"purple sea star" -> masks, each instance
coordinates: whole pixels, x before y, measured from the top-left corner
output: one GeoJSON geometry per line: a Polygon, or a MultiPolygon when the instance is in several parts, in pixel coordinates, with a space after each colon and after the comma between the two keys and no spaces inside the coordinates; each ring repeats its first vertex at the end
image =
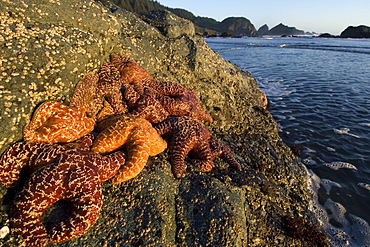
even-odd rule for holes
{"type": "MultiPolygon", "coordinates": [[[[85,233],[96,221],[101,211],[102,203],[101,183],[114,176],[125,160],[125,155],[121,152],[116,152],[105,157],[90,151],[85,151],[93,141],[84,140],[75,145],[69,144],[65,147],[53,144],[35,143],[21,143],[11,147],[1,159],[2,164],[9,162],[14,165],[6,165],[7,169],[14,166],[15,172],[8,173],[11,178],[1,180],[6,181],[8,186],[15,184],[9,181],[14,180],[14,174],[19,174],[19,166],[25,166],[32,167],[33,172],[16,198],[11,209],[11,227],[13,232],[22,235],[28,246],[45,246],[51,243],[56,243],[77,237],[85,233]],[[62,199],[69,203],[71,213],[68,218],[49,229],[45,228],[41,221],[42,214],[54,203],[62,199]],[[22,163],[14,164],[14,160],[18,158],[22,154],[22,163]]],[[[87,137],[92,138],[93,134],[87,137]]]]}

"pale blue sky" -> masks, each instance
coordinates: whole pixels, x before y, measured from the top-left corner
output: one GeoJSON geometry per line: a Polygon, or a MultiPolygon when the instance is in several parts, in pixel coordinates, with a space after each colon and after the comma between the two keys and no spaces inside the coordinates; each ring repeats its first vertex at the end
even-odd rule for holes
{"type": "Polygon", "coordinates": [[[365,25],[370,26],[370,0],[222,0],[156,0],[161,4],[169,7],[186,9],[191,12],[196,16],[210,17],[220,21],[228,17],[245,17],[251,21],[257,29],[265,23],[271,28],[280,23],[300,29],[305,31],[321,33],[327,32],[332,34],[339,35],[346,27],[351,26],[365,25]]]}

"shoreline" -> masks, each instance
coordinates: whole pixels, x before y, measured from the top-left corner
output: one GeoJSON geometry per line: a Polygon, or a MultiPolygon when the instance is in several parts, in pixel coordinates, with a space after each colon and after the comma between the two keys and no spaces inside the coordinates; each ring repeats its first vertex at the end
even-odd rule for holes
{"type": "MultiPolygon", "coordinates": [[[[185,177],[176,180],[172,175],[167,152],[150,159],[143,171],[136,177],[118,186],[104,183],[104,207],[98,221],[89,232],[80,237],[54,246],[81,246],[138,244],[142,245],[169,246],[179,245],[184,246],[205,245],[220,246],[303,245],[326,240],[314,216],[309,210],[310,193],[307,189],[307,177],[302,166],[278,135],[278,126],[268,111],[264,111],[260,90],[255,79],[246,72],[226,61],[209,47],[201,37],[194,35],[194,26],[183,19],[170,16],[171,23],[166,30],[161,30],[144,22],[132,13],[119,9],[111,13],[109,7],[90,1],[69,0],[59,3],[28,1],[27,6],[21,1],[8,2],[0,0],[4,11],[0,14],[7,20],[0,34],[7,39],[3,53],[4,63],[1,84],[3,96],[0,100],[1,110],[6,113],[0,118],[2,126],[13,126],[5,129],[0,135],[1,153],[9,145],[21,139],[23,126],[28,122],[36,106],[43,101],[52,100],[67,102],[72,89],[83,74],[98,69],[111,53],[131,57],[150,72],[158,80],[178,82],[196,92],[205,110],[213,116],[215,122],[206,125],[212,133],[231,147],[234,157],[244,166],[241,172],[230,171],[226,164],[218,159],[214,170],[203,174],[188,162],[185,177]],[[312,233],[304,232],[304,228],[311,229],[312,233]]],[[[11,202],[3,200],[7,189],[1,184],[1,195],[3,207],[0,224],[8,227],[7,214],[11,202]]],[[[23,241],[11,233],[0,241],[9,246],[16,246],[23,241]]]]}

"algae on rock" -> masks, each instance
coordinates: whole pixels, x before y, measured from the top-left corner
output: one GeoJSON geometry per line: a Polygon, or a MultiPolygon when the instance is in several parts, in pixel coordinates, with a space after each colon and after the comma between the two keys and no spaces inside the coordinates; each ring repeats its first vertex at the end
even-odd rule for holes
{"type": "MultiPolygon", "coordinates": [[[[112,8],[112,4],[83,0],[0,0],[0,113],[0,153],[16,141],[21,140],[23,127],[29,121],[36,106],[47,99],[67,102],[74,87],[84,73],[99,69],[102,63],[109,59],[109,54],[128,56],[134,59],[157,79],[178,82],[196,92],[204,108],[214,117],[214,122],[206,125],[213,134],[231,147],[235,157],[243,166],[243,172],[232,171],[219,159],[215,160],[216,167],[210,172],[203,174],[189,164],[184,178],[174,179],[166,152],[151,158],[139,176],[119,185],[104,184],[104,206],[99,220],[88,233],[78,238],[56,245],[61,246],[279,246],[309,246],[308,240],[298,238],[288,232],[284,224],[285,217],[300,217],[310,224],[317,224],[308,209],[309,195],[304,167],[296,161],[290,150],[279,138],[277,125],[270,114],[262,109],[261,93],[254,78],[225,60],[217,53],[210,49],[202,38],[193,34],[191,24],[176,16],[171,16],[171,23],[166,26],[166,17],[155,21],[168,29],[160,30],[149,24],[156,20],[144,21],[134,14],[118,8],[112,8]],[[181,28],[176,27],[176,17],[180,26],[186,23],[186,32],[180,32],[181,28]]],[[[5,188],[0,184],[3,204],[0,225],[8,224],[6,220],[8,206],[11,202],[5,188]]],[[[7,246],[22,240],[13,235],[9,235],[0,241],[7,246]]],[[[313,234],[321,234],[318,228],[313,234]]]]}

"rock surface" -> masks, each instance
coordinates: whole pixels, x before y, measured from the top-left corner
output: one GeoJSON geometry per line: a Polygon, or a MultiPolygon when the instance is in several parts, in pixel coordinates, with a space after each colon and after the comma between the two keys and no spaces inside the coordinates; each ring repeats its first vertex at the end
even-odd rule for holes
{"type": "MultiPolygon", "coordinates": [[[[316,220],[309,210],[309,195],[305,168],[296,160],[291,151],[278,136],[278,127],[269,113],[262,108],[261,92],[254,78],[228,62],[209,48],[203,39],[188,31],[180,33],[181,29],[176,29],[176,34],[161,31],[145,22],[132,13],[93,1],[77,0],[0,0],[0,120],[0,153],[13,143],[22,139],[22,128],[29,121],[35,107],[43,101],[52,100],[67,102],[74,87],[84,73],[98,69],[111,53],[131,57],[150,72],[156,79],[175,81],[196,91],[204,107],[214,117],[214,122],[207,125],[211,132],[232,148],[235,157],[243,166],[243,172],[232,171],[219,159],[215,160],[216,168],[207,173],[202,173],[189,164],[183,178],[177,180],[173,177],[166,152],[152,158],[138,177],[118,185],[104,184],[104,206],[99,220],[89,232],[82,236],[55,246],[312,246],[321,244],[313,237],[322,236],[318,228],[306,236],[299,235],[295,229],[300,229],[308,225],[315,226],[316,220]],[[292,222],[306,222],[292,227],[286,220],[292,218],[301,220],[292,222]]],[[[3,205],[0,215],[0,227],[7,226],[7,214],[17,189],[8,190],[0,184],[0,199],[3,205]]],[[[23,239],[11,233],[0,241],[5,246],[19,246],[23,239]]],[[[56,208],[56,214],[65,212],[56,208]]],[[[179,20],[179,25],[183,25],[184,21],[179,20]]]]}

